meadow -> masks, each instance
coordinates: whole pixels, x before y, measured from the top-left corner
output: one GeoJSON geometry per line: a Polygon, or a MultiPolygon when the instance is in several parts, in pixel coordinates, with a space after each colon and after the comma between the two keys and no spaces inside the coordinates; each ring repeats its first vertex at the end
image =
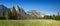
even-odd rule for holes
{"type": "Polygon", "coordinates": [[[36,19],[32,20],[0,20],[0,26],[60,26],[60,21],[54,20],[47,19],[49,20],[45,19],[39,19],[35,20],[36,19]]]}

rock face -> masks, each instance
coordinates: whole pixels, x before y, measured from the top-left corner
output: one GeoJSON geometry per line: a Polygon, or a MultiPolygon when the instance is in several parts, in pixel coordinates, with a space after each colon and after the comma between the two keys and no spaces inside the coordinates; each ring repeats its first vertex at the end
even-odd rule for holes
{"type": "Polygon", "coordinates": [[[33,10],[29,11],[26,13],[32,16],[43,17],[44,17],[44,14],[40,12],[37,12],[36,10],[33,10]]]}
{"type": "Polygon", "coordinates": [[[3,5],[0,5],[0,15],[1,17],[3,12],[5,14],[7,9],[8,8],[3,5]]]}
{"type": "Polygon", "coordinates": [[[13,7],[16,9],[17,14],[23,14],[21,13],[25,14],[25,10],[24,12],[23,8],[21,8],[17,5],[13,7]]]}
{"type": "MultiPolygon", "coordinates": [[[[22,9],[24,8],[21,8],[17,5],[13,7],[16,9],[17,15],[17,19],[25,19],[26,17],[26,12],[22,9]]],[[[12,10],[12,9],[11,8],[11,10],[12,10]]]]}
{"type": "Polygon", "coordinates": [[[3,5],[0,5],[0,13],[5,12],[7,9],[8,8],[3,5]]]}
{"type": "Polygon", "coordinates": [[[19,6],[15,5],[17,6],[14,6],[16,10],[17,14],[20,14],[20,10],[19,6]]]}

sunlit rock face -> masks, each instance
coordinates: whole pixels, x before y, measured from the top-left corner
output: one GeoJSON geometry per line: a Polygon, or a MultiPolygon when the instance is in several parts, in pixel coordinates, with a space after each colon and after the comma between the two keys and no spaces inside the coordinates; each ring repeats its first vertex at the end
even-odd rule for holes
{"type": "Polygon", "coordinates": [[[22,9],[24,8],[22,8],[17,5],[13,7],[16,9],[17,14],[23,14],[21,13],[25,14],[25,11],[22,9]]]}
{"type": "Polygon", "coordinates": [[[44,17],[44,14],[35,10],[30,10],[32,11],[29,11],[26,13],[32,16],[43,17],[44,17]]]}
{"type": "MultiPolygon", "coordinates": [[[[17,13],[17,19],[21,19],[26,18],[26,12],[22,9],[24,8],[22,8],[17,5],[15,6],[13,6],[15,9],[17,13]]],[[[12,8],[13,9],[12,7],[11,12],[12,12],[12,8]]]]}
{"type": "Polygon", "coordinates": [[[20,14],[20,9],[18,5],[17,5],[15,6],[14,6],[16,10],[17,13],[20,14]]]}

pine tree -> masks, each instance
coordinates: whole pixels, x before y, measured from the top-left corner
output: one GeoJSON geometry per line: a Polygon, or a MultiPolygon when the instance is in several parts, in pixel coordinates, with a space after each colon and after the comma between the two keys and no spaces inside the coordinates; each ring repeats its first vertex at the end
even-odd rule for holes
{"type": "Polygon", "coordinates": [[[58,11],[58,17],[60,15],[58,11]]]}
{"type": "Polygon", "coordinates": [[[6,12],[5,16],[7,20],[11,17],[11,13],[10,9],[7,9],[6,12]]]}
{"type": "Polygon", "coordinates": [[[16,10],[13,6],[12,13],[12,18],[14,18],[14,20],[17,14],[16,10]]]}

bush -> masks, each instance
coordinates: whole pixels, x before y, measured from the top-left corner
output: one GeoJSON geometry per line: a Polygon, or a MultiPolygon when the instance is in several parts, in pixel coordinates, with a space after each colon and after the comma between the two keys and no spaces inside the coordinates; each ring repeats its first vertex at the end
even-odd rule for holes
{"type": "Polygon", "coordinates": [[[56,16],[55,19],[56,20],[60,20],[60,16],[56,16]]]}

